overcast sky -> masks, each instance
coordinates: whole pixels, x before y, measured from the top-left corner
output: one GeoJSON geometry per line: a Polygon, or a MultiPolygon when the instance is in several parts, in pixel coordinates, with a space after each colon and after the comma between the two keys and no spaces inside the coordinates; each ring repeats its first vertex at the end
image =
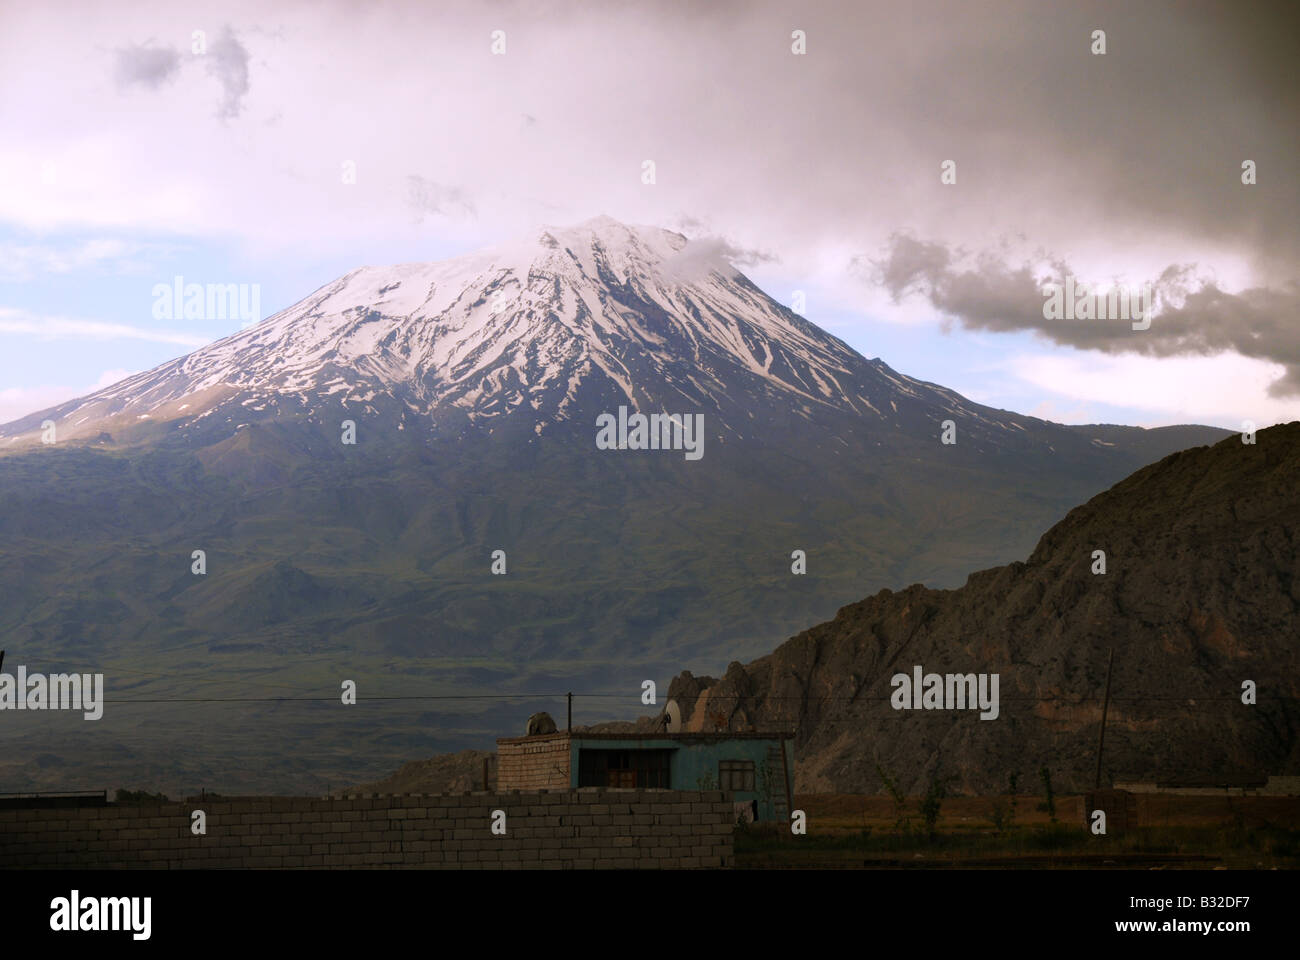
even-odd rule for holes
{"type": "Polygon", "coordinates": [[[1265,424],[1300,418],[1300,200],[1296,182],[1300,88],[1296,4],[957,2],[946,3],[479,3],[458,12],[441,3],[0,3],[0,423],[152,366],[238,328],[239,322],[155,321],[151,289],[158,282],[259,283],[264,316],[360,264],[437,259],[599,213],[725,240],[741,269],[781,302],[804,290],[807,316],[870,356],[989,404],[1069,422],[1265,424]],[[1158,299],[1150,330],[1087,319],[1044,320],[1044,279],[1151,286],[1158,299]],[[943,162],[953,161],[956,183],[940,182],[943,162]],[[504,31],[504,53],[493,53],[494,31],[504,31]],[[1241,182],[1250,160],[1256,183],[1241,182]]]}

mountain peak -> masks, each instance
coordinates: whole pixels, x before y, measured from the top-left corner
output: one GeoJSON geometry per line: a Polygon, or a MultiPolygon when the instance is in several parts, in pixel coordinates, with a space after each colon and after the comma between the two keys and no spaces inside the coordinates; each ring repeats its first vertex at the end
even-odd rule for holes
{"type": "Polygon", "coordinates": [[[0,439],[32,434],[44,417],[64,422],[64,436],[98,435],[140,425],[136,421],[208,420],[231,430],[260,417],[314,416],[327,407],[347,406],[367,415],[387,406],[390,418],[483,422],[522,412],[532,418],[534,433],[573,416],[583,402],[614,410],[620,404],[732,411],[733,420],[750,419],[745,397],[779,395],[803,417],[816,405],[861,412],[874,409],[858,381],[867,370],[863,357],[767,296],[727,263],[720,247],[654,226],[628,225],[603,214],[572,226],[543,226],[527,240],[433,263],[410,263],[354,270],[277,315],[146,373],[0,431],[0,439]]]}
{"type": "MultiPolygon", "coordinates": [[[[352,418],[380,436],[447,435],[506,427],[530,439],[556,429],[589,431],[597,416],[626,406],[641,411],[707,415],[710,435],[725,442],[755,439],[772,444],[775,434],[814,427],[837,453],[853,433],[870,446],[936,436],[945,418],[963,422],[963,454],[1017,448],[1032,442],[1043,422],[975,405],[952,391],[898,374],[880,361],[871,361],[767,295],[728,262],[725,242],[689,239],[660,227],[627,225],[604,214],[568,227],[543,227],[525,241],[435,262],[355,269],[278,314],[148,372],[0,428],[0,450],[40,443],[43,421],[55,422],[59,440],[92,441],[107,434],[117,444],[158,439],[208,446],[260,422],[326,424],[352,418]]],[[[1053,456],[1071,436],[1037,444],[1053,456]]]]}
{"type": "MultiPolygon", "coordinates": [[[[631,272],[653,272],[666,262],[671,260],[689,243],[683,235],[655,226],[626,224],[607,215],[601,215],[572,225],[544,225],[537,232],[535,242],[547,252],[569,257],[589,278],[596,279],[600,272],[600,261],[604,261],[606,269],[616,275],[626,275],[631,272]]],[[[506,246],[502,252],[518,249],[506,246]]]]}
{"type": "Polygon", "coordinates": [[[602,240],[607,239],[617,241],[633,238],[672,232],[654,225],[636,224],[626,223],[606,214],[601,214],[573,224],[545,224],[540,227],[541,232],[557,236],[562,235],[573,237],[592,237],[602,240]]]}
{"type": "Polygon", "coordinates": [[[632,226],[606,214],[600,214],[577,223],[564,225],[550,224],[543,225],[542,230],[554,233],[562,233],[603,235],[619,234],[626,235],[642,230],[658,230],[658,227],[632,226]]]}

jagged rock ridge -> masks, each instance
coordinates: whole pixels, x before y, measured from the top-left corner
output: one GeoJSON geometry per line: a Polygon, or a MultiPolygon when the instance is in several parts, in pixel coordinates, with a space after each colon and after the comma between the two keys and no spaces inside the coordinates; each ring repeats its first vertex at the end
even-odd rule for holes
{"type": "Polygon", "coordinates": [[[885,590],[840,610],[834,619],[805,631],[749,665],[733,662],[722,679],[679,675],[668,693],[682,704],[688,729],[704,729],[719,714],[734,728],[797,728],[798,789],[809,791],[880,791],[877,764],[915,793],[933,772],[955,775],[966,792],[1004,792],[1009,772],[1019,770],[1021,784],[1036,784],[1039,767],[1049,766],[1060,789],[1083,789],[1093,784],[1107,652],[1116,651],[1102,779],[1206,780],[1297,772],[1300,762],[1300,422],[1263,430],[1252,447],[1235,438],[1168,456],[1079,507],[1045,534],[1027,561],[975,573],[959,590],[885,590]],[[981,721],[975,711],[894,710],[891,677],[919,665],[936,673],[999,673],[1002,704],[998,720],[981,721]],[[1241,703],[1242,683],[1257,684],[1257,705],[1241,703]],[[1096,550],[1105,551],[1105,575],[1093,574],[1096,550]]]}

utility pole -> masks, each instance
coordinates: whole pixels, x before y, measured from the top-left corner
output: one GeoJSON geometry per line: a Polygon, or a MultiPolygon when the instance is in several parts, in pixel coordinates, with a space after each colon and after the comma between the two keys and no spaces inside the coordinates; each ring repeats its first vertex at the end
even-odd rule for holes
{"type": "Polygon", "coordinates": [[[1102,756],[1104,744],[1104,736],[1108,710],[1114,650],[1112,646],[1109,651],[1101,725],[1099,736],[1095,782],[1095,790],[1101,790],[1102,762],[1102,756]]]}
{"type": "Polygon", "coordinates": [[[571,734],[572,730],[572,705],[573,695],[571,691],[567,695],[567,732],[571,734]]]}

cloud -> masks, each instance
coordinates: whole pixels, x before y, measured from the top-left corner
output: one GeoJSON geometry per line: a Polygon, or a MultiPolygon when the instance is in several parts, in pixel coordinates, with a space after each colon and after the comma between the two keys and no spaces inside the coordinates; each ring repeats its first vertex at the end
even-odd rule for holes
{"type": "Polygon", "coordinates": [[[710,219],[685,213],[680,213],[668,219],[666,224],[669,228],[688,236],[697,247],[696,254],[708,248],[711,252],[737,265],[749,267],[780,263],[782,258],[768,249],[743,244],[726,235],[724,231],[715,229],[710,219]]]}
{"type": "Polygon", "coordinates": [[[751,266],[756,264],[776,262],[777,258],[768,252],[739,247],[720,237],[704,237],[689,240],[685,246],[663,262],[663,271],[687,281],[698,279],[716,270],[727,277],[736,271],[736,266],[751,266]]]}
{"type": "MultiPolygon", "coordinates": [[[[1281,289],[1255,287],[1230,293],[1194,265],[1172,264],[1148,281],[1155,307],[1149,330],[1134,330],[1128,320],[1045,318],[1045,285],[1076,281],[1099,285],[1109,278],[1077,277],[1064,260],[1044,257],[1037,262],[1007,263],[999,252],[985,251],[973,256],[941,243],[920,241],[907,235],[895,235],[880,260],[856,259],[854,268],[890,293],[896,301],[915,294],[924,297],[934,308],[969,329],[998,332],[1033,331],[1060,345],[1111,353],[1133,353],[1159,357],[1219,355],[1226,351],[1278,364],[1282,375],[1268,387],[1270,397],[1300,397],[1300,287],[1293,284],[1281,289]]],[[[1139,284],[1121,284],[1136,291],[1139,284]]]]}
{"type": "Polygon", "coordinates": [[[118,273],[134,272],[144,269],[149,260],[170,253],[172,248],[165,244],[141,243],[113,237],[96,237],[64,245],[8,243],[0,245],[0,279],[12,282],[28,280],[35,276],[46,274],[60,275],[96,268],[118,273]]]}
{"type": "Polygon", "coordinates": [[[132,43],[115,50],[115,75],[119,88],[141,86],[156,90],[178,78],[182,65],[188,62],[202,61],[210,75],[216,79],[222,88],[222,97],[218,105],[217,117],[226,120],[238,117],[242,111],[243,101],[249,90],[249,52],[227,25],[218,39],[207,47],[203,55],[192,61],[177,47],[132,43]]]}
{"type": "MultiPolygon", "coordinates": [[[[1300,414],[1295,403],[1266,397],[1262,388],[1280,372],[1276,365],[1228,353],[1206,356],[1173,358],[1160,361],[1135,355],[1097,357],[1070,352],[1058,354],[1018,353],[1007,360],[1008,373],[1052,395],[1074,402],[1145,411],[1138,424],[1150,427],[1192,422],[1209,423],[1236,430],[1247,420],[1260,426],[1296,420],[1300,414]]],[[[1062,422],[1080,422],[1096,418],[1093,410],[1082,415],[1067,414],[1062,422]]],[[[1055,408],[1049,399],[1042,414],[1055,408]]]]}
{"type": "Polygon", "coordinates": [[[179,51],[173,48],[138,44],[134,44],[116,50],[116,64],[115,73],[118,85],[124,87],[138,85],[156,89],[167,83],[175,80],[179,71],[181,60],[179,51]]]}
{"type": "Polygon", "coordinates": [[[415,248],[428,232],[411,231],[410,158],[424,178],[474,198],[473,241],[501,242],[546,222],[577,222],[604,211],[626,222],[665,223],[684,210],[743,247],[775,250],[792,271],[810,274],[829,248],[872,249],[897,229],[953,243],[978,243],[991,232],[1018,231],[1080,263],[1094,256],[1119,263],[1156,248],[1173,249],[1165,261],[1210,262],[1208,251],[1241,257],[1271,286],[1297,263],[1297,192],[1289,172],[1300,141],[1293,118],[1300,110],[1289,45],[1296,10],[1279,4],[1247,17],[1201,5],[1120,3],[1097,9],[1020,0],[894,3],[822,0],[799,10],[809,53],[792,56],[788,3],[582,5],[571,0],[468,6],[326,2],[312,8],[235,0],[222,8],[229,26],[202,57],[181,54],[177,96],[198,96],[208,69],[221,85],[220,117],[245,119],[258,135],[230,142],[220,120],[162,99],[126,114],[87,77],[102,67],[97,47],[129,46],[141,36],[185,37],[206,18],[202,4],[179,0],[163,13],[123,4],[82,34],[68,35],[66,17],[34,7],[21,30],[0,37],[0,77],[10,94],[0,106],[0,173],[29,184],[41,168],[6,170],[6,152],[68,158],[77,203],[60,201],[70,184],[0,199],[0,216],[40,222],[69,217],[143,230],[187,225],[191,235],[237,233],[250,244],[349,252],[405,232],[415,248]],[[339,185],[339,162],[355,158],[364,174],[349,197],[339,185]],[[487,37],[509,21],[509,53],[494,57],[487,37]],[[161,184],[191,203],[179,214],[155,199],[161,184]],[[1092,57],[1090,34],[1105,18],[1109,53],[1092,57]],[[956,186],[939,185],[939,163],[949,158],[959,166],[956,186]],[[1239,183],[1240,162],[1257,161],[1259,184],[1239,183]],[[645,159],[657,161],[657,184],[649,188],[638,179],[645,159]],[[38,67],[56,56],[70,68],[53,77],[38,67]],[[250,95],[255,52],[259,92],[250,95]],[[756,149],[754,129],[772,132],[756,149]]]}
{"type": "Polygon", "coordinates": [[[1171,264],[1195,264],[1195,283],[1161,308],[1182,327],[1137,333],[1099,328],[1055,331],[1065,344],[1091,337],[1094,357],[1140,342],[1152,357],[1226,344],[1287,361],[1272,390],[1293,391],[1295,365],[1287,352],[1286,301],[1300,277],[1300,196],[1292,170],[1300,148],[1300,84],[1295,83],[1296,4],[1260,3],[1246,16],[1231,6],[1163,0],[1041,5],[1041,1],[823,0],[801,6],[795,25],[787,2],[583,4],[573,0],[440,6],[408,0],[366,5],[330,0],[312,6],[233,0],[221,8],[230,32],[203,57],[181,52],[179,73],[138,68],[128,86],[158,93],[124,103],[112,81],[115,51],[152,36],[185,39],[212,15],[194,0],[153,8],[69,0],[70,6],[28,5],[21,30],[0,31],[0,181],[24,187],[0,192],[0,220],[28,228],[219,238],[244,256],[297,268],[308,258],[343,264],[432,258],[525,235],[539,223],[576,223],[603,211],[629,223],[708,225],[689,235],[718,236],[784,289],[802,289],[830,323],[849,313],[930,324],[935,307],[917,292],[937,289],[976,329],[1039,329],[1041,298],[1022,291],[1055,269],[1052,258],[1000,256],[987,270],[963,251],[987,249],[990,237],[1022,236],[1083,276],[1157,280],[1171,264]],[[878,250],[899,232],[922,245],[891,264],[890,287],[909,289],[893,314],[883,285],[866,288],[848,264],[855,253],[878,250]],[[498,27],[510,31],[509,53],[494,57],[488,37],[498,27]],[[340,184],[340,162],[352,159],[362,172],[356,184],[340,184]],[[217,89],[222,111],[184,109],[217,89]],[[791,54],[790,31],[807,31],[807,55],[791,54]],[[1107,55],[1091,55],[1091,32],[1106,29],[1107,55]],[[940,163],[956,162],[957,184],[940,184],[940,163]],[[1241,163],[1256,162],[1258,183],[1241,184],[1241,163]],[[656,184],[640,182],[646,159],[656,162],[656,184]],[[68,8],[79,12],[85,29],[68,31],[68,8]]]}
{"type": "Polygon", "coordinates": [[[38,411],[53,407],[73,399],[88,395],[122,380],[139,372],[122,369],[111,369],[103,372],[93,384],[76,387],[57,385],[41,385],[26,387],[0,389],[0,425],[6,424],[38,411]]]}
{"type": "Polygon", "coordinates": [[[243,99],[249,91],[249,55],[247,50],[237,38],[231,28],[227,26],[218,40],[209,47],[206,54],[206,62],[210,73],[217,78],[223,88],[224,94],[217,116],[227,119],[236,117],[241,113],[243,99]]]}
{"type": "Polygon", "coordinates": [[[45,339],[79,339],[110,340],[131,339],[193,347],[199,347],[211,342],[213,338],[199,334],[153,329],[82,319],[48,316],[39,316],[10,308],[0,308],[0,333],[27,335],[45,339]]]}
{"type": "Polygon", "coordinates": [[[408,175],[409,203],[421,222],[428,215],[441,216],[460,215],[472,217],[475,213],[475,208],[471,200],[458,188],[443,185],[417,175],[408,175]]]}
{"type": "Polygon", "coordinates": [[[733,263],[741,266],[750,267],[767,264],[775,264],[780,262],[780,257],[773,252],[755,247],[740,246],[727,241],[723,241],[722,248],[723,255],[733,263]]]}

